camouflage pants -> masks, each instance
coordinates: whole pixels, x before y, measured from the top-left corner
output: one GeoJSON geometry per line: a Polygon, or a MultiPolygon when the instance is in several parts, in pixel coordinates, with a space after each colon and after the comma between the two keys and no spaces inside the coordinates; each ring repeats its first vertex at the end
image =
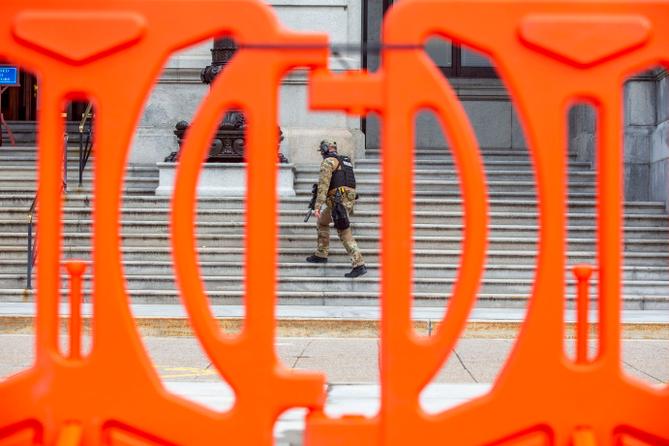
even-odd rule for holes
{"type": "MultiPolygon", "coordinates": [[[[315,255],[319,257],[328,257],[330,236],[330,228],[329,226],[332,221],[331,215],[333,204],[331,198],[327,198],[326,207],[321,214],[317,222],[318,246],[315,255]]],[[[350,227],[344,230],[337,230],[340,239],[346,251],[351,258],[353,267],[363,265],[364,261],[360,250],[353,236],[351,228],[350,227]]],[[[349,216],[352,215],[355,199],[355,191],[345,193],[342,202],[349,216]]]]}

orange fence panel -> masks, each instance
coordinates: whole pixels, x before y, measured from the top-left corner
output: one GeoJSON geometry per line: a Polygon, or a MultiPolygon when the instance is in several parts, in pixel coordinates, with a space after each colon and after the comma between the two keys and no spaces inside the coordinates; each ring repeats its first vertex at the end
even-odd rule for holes
{"type": "Polygon", "coordinates": [[[4,1],[0,18],[0,54],[37,74],[41,82],[39,165],[40,180],[38,241],[41,255],[37,279],[36,364],[0,386],[0,438],[14,438],[18,433],[38,444],[76,444],[79,437],[84,444],[156,444],[203,445],[221,441],[230,444],[272,444],[275,419],[290,407],[321,408],[325,397],[323,376],[293,372],[279,363],[274,350],[275,258],[266,253],[276,251],[276,196],[263,192],[275,182],[275,156],[266,156],[268,148],[277,148],[277,91],[282,75],[293,67],[324,67],[327,63],[326,36],[293,34],[281,28],[270,8],[259,1],[109,1],[105,2],[61,1],[4,1]],[[143,347],[129,309],[121,261],[119,229],[122,180],[131,137],[150,88],[167,57],[175,51],[214,36],[228,34],[244,45],[285,45],[294,49],[242,51],[215,83],[192,128],[181,159],[172,230],[178,280],[197,335],[219,371],[233,385],[238,400],[230,413],[216,413],[171,395],[162,387],[143,347]],[[222,334],[208,311],[194,257],[193,212],[195,183],[204,151],[226,104],[245,110],[250,122],[247,153],[249,164],[246,275],[260,279],[246,281],[248,319],[241,335],[231,339],[222,334]],[[65,102],[81,97],[93,98],[97,112],[93,226],[93,294],[92,351],[83,359],[61,356],[57,347],[61,225],[62,197],[60,191],[63,123],[59,114],[65,102]]]}
{"type": "Polygon", "coordinates": [[[382,116],[382,286],[381,409],[377,417],[367,420],[330,419],[316,412],[310,415],[307,430],[307,445],[393,445],[450,443],[460,445],[535,444],[558,445],[622,444],[632,438],[654,445],[669,445],[669,392],[638,383],[622,374],[620,356],[622,177],[622,85],[627,76],[658,63],[669,65],[669,2],[528,2],[408,0],[399,2],[386,16],[383,32],[385,46],[380,70],[372,75],[340,76],[317,72],[312,83],[312,105],[322,109],[373,110],[382,116]],[[536,176],[540,225],[537,270],[526,322],[506,367],[489,394],[440,415],[426,415],[419,406],[419,394],[450,354],[472,306],[482,267],[486,229],[484,192],[475,143],[453,91],[420,48],[434,34],[475,49],[491,56],[521,115],[536,176]],[[453,290],[446,319],[432,339],[417,338],[410,327],[412,199],[411,157],[413,116],[421,106],[437,111],[452,143],[461,183],[465,215],[463,249],[458,280],[453,290]],[[564,356],[565,263],[567,216],[567,110],[571,103],[586,100],[596,105],[601,121],[597,151],[597,233],[599,288],[599,357],[587,364],[574,364],[564,356]]]}

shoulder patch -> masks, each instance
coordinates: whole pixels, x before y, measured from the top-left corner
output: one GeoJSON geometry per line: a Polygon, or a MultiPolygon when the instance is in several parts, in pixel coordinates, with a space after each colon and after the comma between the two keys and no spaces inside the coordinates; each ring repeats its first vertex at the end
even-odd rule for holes
{"type": "Polygon", "coordinates": [[[323,160],[323,165],[327,164],[328,165],[331,167],[335,167],[337,161],[336,158],[332,157],[330,157],[323,160]]]}

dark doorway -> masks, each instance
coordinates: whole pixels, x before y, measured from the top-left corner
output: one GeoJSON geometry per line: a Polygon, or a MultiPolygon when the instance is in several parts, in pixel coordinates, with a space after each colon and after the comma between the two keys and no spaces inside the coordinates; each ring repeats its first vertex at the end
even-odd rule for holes
{"type": "Polygon", "coordinates": [[[29,73],[21,71],[20,76],[20,86],[8,88],[2,95],[2,112],[6,120],[11,121],[35,121],[37,114],[37,82],[35,76],[29,73]]]}
{"type": "MultiPolygon", "coordinates": [[[[10,121],[37,121],[38,97],[38,83],[35,76],[26,72],[20,72],[20,86],[8,88],[2,95],[2,100],[1,107],[5,120],[10,121]]],[[[68,121],[80,121],[87,104],[84,102],[71,102],[66,110],[68,121]]]]}

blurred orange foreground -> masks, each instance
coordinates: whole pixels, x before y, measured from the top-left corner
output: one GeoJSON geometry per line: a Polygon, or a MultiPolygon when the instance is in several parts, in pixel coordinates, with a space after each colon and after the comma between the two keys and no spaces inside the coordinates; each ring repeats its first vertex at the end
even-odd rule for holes
{"type": "MultiPolygon", "coordinates": [[[[621,374],[620,335],[622,181],[622,84],[626,76],[659,63],[669,66],[669,2],[661,0],[639,2],[589,1],[402,0],[386,15],[381,69],[376,73],[354,72],[335,76],[327,70],[328,46],[326,36],[291,33],[280,26],[270,7],[260,0],[58,0],[3,0],[0,16],[0,56],[40,77],[39,202],[36,350],[35,366],[0,384],[0,445],[272,445],[275,419],[288,408],[307,407],[306,445],[341,445],[627,445],[669,446],[669,391],[639,383],[621,374]],[[325,379],[322,375],[292,372],[278,362],[275,352],[276,256],[277,201],[270,191],[276,189],[277,93],[283,74],[297,67],[311,69],[311,108],[361,114],[373,111],[383,117],[381,410],[376,417],[330,419],[323,412],[325,379]],[[232,36],[241,50],[216,80],[184,143],[175,189],[171,225],[173,253],[179,287],[195,333],[217,369],[236,391],[236,405],[227,413],[215,413],[166,392],[143,347],[130,311],[121,262],[119,229],[122,179],[131,137],[150,88],[170,53],[221,34],[232,36]],[[418,396],[450,354],[473,306],[486,255],[487,211],[486,187],[477,142],[455,93],[420,47],[430,35],[439,35],[489,54],[510,91],[523,120],[536,175],[541,227],[534,288],[527,318],[513,354],[490,394],[436,416],[423,413],[418,396]],[[197,266],[194,215],[198,172],[222,113],[229,108],[242,109],[248,118],[246,239],[246,324],[240,336],[222,334],[211,313],[197,266]],[[464,213],[461,264],[445,320],[431,339],[418,337],[411,328],[413,115],[420,107],[434,110],[447,132],[460,176],[464,213]],[[92,97],[97,111],[94,201],[92,351],[82,358],[76,341],[67,355],[58,348],[61,215],[62,108],[69,100],[92,97]],[[572,102],[586,100],[598,109],[598,197],[599,351],[595,359],[568,360],[563,352],[566,261],[566,111],[572,102]]],[[[69,265],[72,301],[79,301],[82,264],[69,265]]],[[[72,333],[81,332],[75,315],[72,333]]]]}

